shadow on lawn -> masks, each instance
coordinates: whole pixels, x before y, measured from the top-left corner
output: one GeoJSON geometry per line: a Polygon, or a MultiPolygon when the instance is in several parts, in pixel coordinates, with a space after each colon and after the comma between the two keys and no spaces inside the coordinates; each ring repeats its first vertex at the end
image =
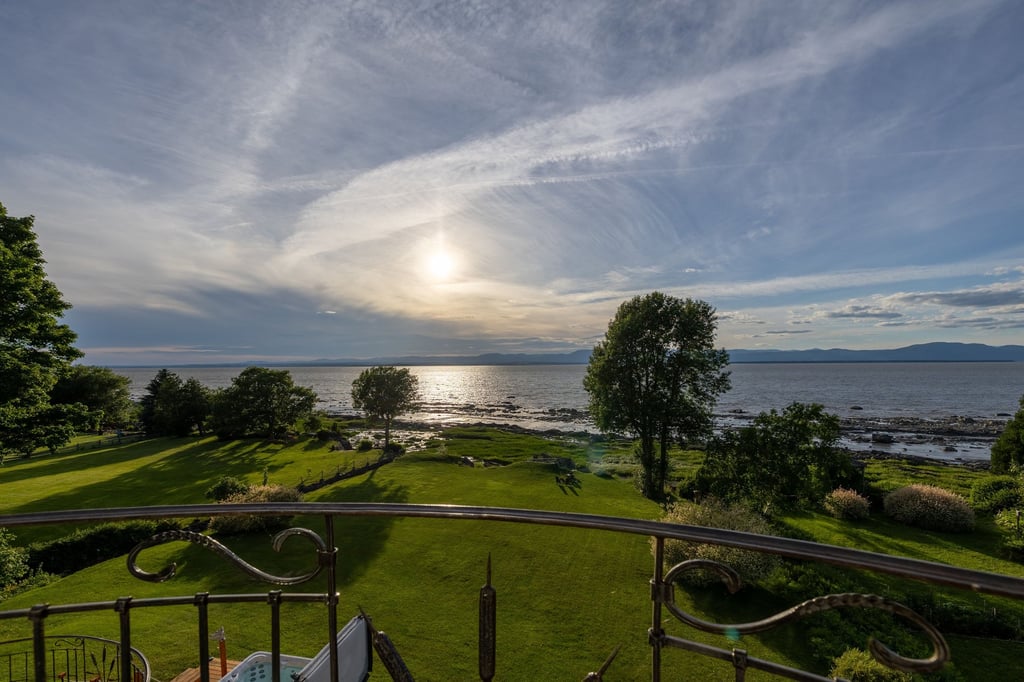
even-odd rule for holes
{"type": "MultiPolygon", "coordinates": [[[[55,454],[43,454],[24,459],[7,460],[0,469],[0,482],[7,483],[69,473],[89,468],[93,464],[100,466],[113,465],[160,454],[168,449],[166,439],[155,440],[152,439],[75,452],[62,452],[55,454]]],[[[192,449],[202,444],[197,438],[193,444],[184,446],[192,449]]],[[[187,439],[181,439],[181,443],[187,443],[187,439]]]]}
{"type": "MultiPolygon", "coordinates": [[[[271,472],[279,467],[271,465],[274,453],[260,452],[261,443],[256,441],[238,441],[229,445],[209,440],[195,440],[190,444],[182,438],[183,445],[157,459],[101,481],[89,480],[88,470],[81,462],[58,469],[54,473],[69,473],[83,469],[81,485],[67,485],[59,490],[41,490],[39,496],[29,503],[9,509],[7,513],[26,513],[35,511],[159,505],[163,504],[208,503],[204,493],[211,483],[221,476],[242,476],[268,468],[271,472]]],[[[124,451],[105,456],[102,464],[128,461],[156,454],[167,449],[167,441],[161,441],[152,452],[137,453],[137,445],[124,446],[124,451]]],[[[37,469],[33,469],[31,479],[41,475],[37,469]]],[[[6,484],[11,480],[4,476],[3,480],[6,484]]]]}

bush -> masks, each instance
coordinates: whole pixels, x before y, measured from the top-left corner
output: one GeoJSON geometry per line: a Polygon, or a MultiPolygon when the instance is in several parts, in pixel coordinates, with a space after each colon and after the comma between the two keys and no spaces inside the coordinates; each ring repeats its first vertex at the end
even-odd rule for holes
{"type": "Polygon", "coordinates": [[[221,502],[233,496],[244,493],[249,490],[250,486],[246,483],[238,478],[227,476],[222,476],[218,481],[205,492],[205,497],[221,502]]]}
{"type": "Polygon", "coordinates": [[[915,484],[897,489],[886,496],[884,500],[885,513],[898,522],[926,529],[942,531],[961,532],[973,530],[975,523],[974,512],[966,500],[959,495],[938,487],[920,484],[915,484]]]}
{"type": "Polygon", "coordinates": [[[852,489],[838,488],[825,497],[824,506],[827,512],[835,518],[851,520],[865,519],[869,517],[869,500],[852,489]]]}
{"type": "Polygon", "coordinates": [[[4,528],[0,528],[0,588],[4,588],[21,580],[29,572],[28,553],[24,548],[14,545],[14,535],[4,528]]]}
{"type": "MultiPolygon", "coordinates": [[[[218,516],[211,519],[210,526],[214,531],[226,535],[256,532],[271,532],[287,528],[291,521],[292,516],[274,516],[241,515],[237,516],[218,516]]],[[[249,487],[245,492],[232,496],[221,502],[225,504],[295,502],[301,501],[301,495],[296,488],[279,485],[263,485],[249,487]]]]}
{"type": "Polygon", "coordinates": [[[366,452],[373,449],[373,442],[368,439],[363,439],[358,442],[357,451],[360,452],[366,452]]]}
{"type": "Polygon", "coordinates": [[[835,659],[830,674],[834,678],[843,678],[853,682],[910,682],[915,678],[910,674],[888,668],[875,660],[870,653],[857,648],[851,648],[835,659]]]}
{"type": "Polygon", "coordinates": [[[383,449],[382,454],[388,456],[392,456],[396,457],[401,455],[405,452],[405,448],[401,445],[395,442],[391,442],[386,445],[383,449]]]}
{"type": "Polygon", "coordinates": [[[178,521],[134,521],[119,523],[109,523],[78,530],[68,535],[49,542],[32,544],[28,550],[28,563],[34,568],[61,575],[68,575],[106,560],[126,554],[138,543],[158,533],[183,527],[178,521]]]}
{"type": "Polygon", "coordinates": [[[1020,528],[1018,522],[1017,513],[1017,509],[1005,509],[996,513],[994,517],[996,525],[1005,530],[1013,532],[1013,534],[1018,535],[1020,528]]]}
{"type": "MultiPolygon", "coordinates": [[[[722,546],[687,542],[678,540],[665,540],[665,559],[668,567],[685,560],[697,558],[710,560],[725,564],[737,571],[744,583],[752,583],[765,577],[782,563],[777,556],[722,546]]],[[[715,498],[708,498],[701,504],[679,503],[669,508],[662,520],[666,522],[742,531],[767,535],[774,535],[771,525],[761,516],[743,506],[730,506],[715,498]]],[[[693,584],[710,584],[721,581],[717,575],[706,571],[691,571],[683,575],[683,580],[693,584]]]]}
{"type": "Polygon", "coordinates": [[[1021,505],[1021,493],[1018,480],[1011,476],[991,476],[975,482],[971,494],[971,502],[976,509],[983,512],[994,513],[1021,505]]]}

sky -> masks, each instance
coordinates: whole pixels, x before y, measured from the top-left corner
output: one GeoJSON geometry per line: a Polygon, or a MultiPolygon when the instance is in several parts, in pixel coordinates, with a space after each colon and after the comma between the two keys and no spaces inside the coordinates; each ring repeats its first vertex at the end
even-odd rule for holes
{"type": "Polygon", "coordinates": [[[652,2],[585,0],[366,2],[269,1],[149,2],[0,2],[0,200],[12,216],[32,215],[50,276],[73,307],[66,315],[88,363],[113,366],[566,351],[593,347],[624,300],[655,290],[709,302],[718,312],[717,345],[726,348],[892,348],[929,341],[1024,344],[1024,4],[1015,0],[652,2]]]}

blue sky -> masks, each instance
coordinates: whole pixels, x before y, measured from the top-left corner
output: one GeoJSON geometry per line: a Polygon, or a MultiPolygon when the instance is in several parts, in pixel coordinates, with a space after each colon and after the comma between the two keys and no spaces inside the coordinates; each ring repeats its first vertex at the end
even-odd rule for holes
{"type": "Polygon", "coordinates": [[[719,345],[728,348],[887,348],[929,341],[1024,343],[1024,4],[1011,0],[895,2],[507,2],[30,2],[0,4],[0,198],[11,215],[33,214],[50,275],[74,306],[67,316],[90,363],[114,365],[574,350],[593,346],[622,300],[653,290],[710,301],[719,311],[719,345]]]}

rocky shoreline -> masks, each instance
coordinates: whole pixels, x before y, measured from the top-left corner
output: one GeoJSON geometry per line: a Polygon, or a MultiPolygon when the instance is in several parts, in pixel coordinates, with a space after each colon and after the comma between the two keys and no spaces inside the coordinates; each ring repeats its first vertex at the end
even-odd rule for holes
{"type": "MultiPolygon", "coordinates": [[[[959,416],[955,415],[940,419],[930,419],[910,417],[871,418],[845,417],[840,419],[841,446],[857,459],[901,459],[926,463],[939,463],[984,469],[988,467],[991,445],[1004,429],[1008,418],[983,418],[959,416]]],[[[440,429],[450,426],[484,426],[548,437],[566,437],[591,440],[603,437],[594,429],[536,428],[510,422],[456,419],[451,421],[430,422],[414,420],[396,422],[395,427],[410,436],[437,433],[440,429]]],[[[718,416],[718,421],[727,428],[743,426],[755,417],[744,412],[718,416]]],[[[356,418],[357,414],[337,414],[331,416],[343,418],[356,418]]]]}

